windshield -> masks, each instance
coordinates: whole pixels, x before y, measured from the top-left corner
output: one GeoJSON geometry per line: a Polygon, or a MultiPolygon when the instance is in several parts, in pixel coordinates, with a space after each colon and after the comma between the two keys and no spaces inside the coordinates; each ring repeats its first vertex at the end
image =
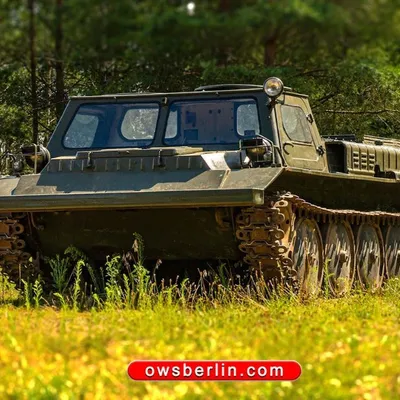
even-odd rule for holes
{"type": "MultiPolygon", "coordinates": [[[[168,116],[165,128],[159,130],[164,137],[157,139],[157,143],[163,143],[168,146],[233,144],[237,144],[241,138],[254,136],[260,133],[259,117],[256,100],[249,98],[236,98],[234,99],[189,100],[171,102],[169,110],[165,110],[168,116]]],[[[90,149],[136,147],[148,147],[152,145],[156,134],[160,111],[160,104],[154,101],[143,103],[104,103],[84,104],[79,107],[67,129],[63,139],[63,146],[68,149],[90,149]]]]}
{"type": "Polygon", "coordinates": [[[159,111],[159,107],[158,103],[128,103],[124,104],[86,104],[80,106],[71,123],[64,137],[63,143],[66,148],[74,149],[93,148],[145,147],[151,145],[155,135],[157,124],[159,111]]]}
{"type": "Polygon", "coordinates": [[[178,101],[171,104],[164,139],[164,144],[177,146],[182,145],[192,145],[231,144],[236,143],[242,138],[248,136],[253,136],[260,133],[259,120],[256,101],[252,99],[239,99],[235,99],[191,101],[178,101]]]}

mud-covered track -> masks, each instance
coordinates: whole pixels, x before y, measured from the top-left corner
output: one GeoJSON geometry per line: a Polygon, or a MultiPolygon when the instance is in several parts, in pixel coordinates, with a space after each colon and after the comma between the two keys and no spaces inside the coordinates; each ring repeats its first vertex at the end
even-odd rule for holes
{"type": "Polygon", "coordinates": [[[397,276],[400,272],[400,214],[382,211],[374,211],[366,212],[354,210],[327,209],[310,203],[290,193],[280,195],[270,196],[265,206],[242,209],[236,219],[236,237],[240,240],[239,249],[245,254],[244,261],[252,268],[261,269],[267,279],[281,279],[282,275],[301,282],[300,285],[309,293],[321,288],[323,271],[327,274],[327,281],[332,292],[336,295],[346,293],[357,280],[363,287],[379,288],[386,277],[397,276]]]}
{"type": "MultiPolygon", "coordinates": [[[[386,277],[400,276],[400,214],[391,212],[377,211],[366,212],[354,210],[328,209],[310,203],[290,193],[267,196],[264,206],[248,207],[238,210],[231,221],[229,212],[224,222],[224,230],[229,230],[232,225],[243,262],[252,269],[261,270],[267,280],[283,279],[308,293],[317,293],[325,281],[334,295],[344,295],[356,282],[363,287],[379,288],[386,277]]],[[[40,243],[33,240],[36,230],[42,227],[35,225],[32,214],[26,213],[0,214],[0,264],[9,275],[16,276],[15,271],[21,271],[21,266],[25,266],[25,271],[34,271],[38,266],[40,243]]],[[[236,246],[233,239],[232,247],[236,246]]]]}
{"type": "Polygon", "coordinates": [[[25,276],[21,276],[21,266],[29,266],[29,268],[25,268],[25,270],[33,271],[36,267],[35,263],[30,252],[28,251],[26,237],[31,229],[29,221],[30,215],[23,213],[2,213],[0,216],[0,267],[2,267],[7,274],[14,278],[18,277],[25,278],[25,276]]]}

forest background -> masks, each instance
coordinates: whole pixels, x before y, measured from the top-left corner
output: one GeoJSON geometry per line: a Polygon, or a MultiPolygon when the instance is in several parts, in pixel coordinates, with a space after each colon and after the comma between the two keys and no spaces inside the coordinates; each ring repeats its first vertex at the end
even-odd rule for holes
{"type": "Polygon", "coordinates": [[[200,85],[223,83],[262,83],[269,76],[278,76],[288,86],[309,95],[321,134],[354,134],[358,136],[365,134],[400,137],[400,0],[206,0],[193,2],[176,0],[0,0],[0,151],[16,152],[21,144],[46,143],[63,111],[69,96],[128,92],[169,91],[191,90],[200,85]]]}

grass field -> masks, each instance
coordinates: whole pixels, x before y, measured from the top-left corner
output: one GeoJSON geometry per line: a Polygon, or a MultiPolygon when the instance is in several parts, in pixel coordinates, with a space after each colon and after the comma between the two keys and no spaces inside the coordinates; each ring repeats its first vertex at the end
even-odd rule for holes
{"type": "Polygon", "coordinates": [[[140,245],[137,251],[138,261],[132,265],[124,263],[120,256],[109,258],[104,267],[95,271],[82,253],[72,248],[67,249],[64,255],[49,261],[51,280],[37,279],[32,283],[20,281],[19,290],[0,270],[0,399],[267,399],[359,399],[372,400],[400,398],[400,280],[392,280],[378,293],[363,293],[355,289],[351,295],[335,300],[324,290],[318,298],[302,300],[284,285],[271,293],[263,279],[252,278],[238,285],[222,266],[215,274],[202,274],[196,283],[184,281],[159,285],[141,265],[140,245]],[[142,382],[131,380],[127,374],[127,366],[133,360],[297,360],[302,366],[302,374],[296,382],[142,382]]]}
{"type": "Polygon", "coordinates": [[[215,398],[234,399],[391,399],[400,398],[400,283],[393,280],[381,294],[355,294],[343,299],[322,298],[303,303],[294,298],[285,296],[273,300],[258,302],[244,296],[224,302],[214,301],[200,301],[191,307],[167,299],[148,306],[127,309],[105,305],[101,310],[73,311],[70,306],[58,311],[55,307],[31,304],[31,309],[6,302],[1,306],[0,325],[0,399],[8,399],[211,399],[215,398]],[[301,363],[303,372],[296,382],[136,382],[127,377],[126,369],[129,362],[140,359],[260,360],[267,359],[293,359],[301,363]]]}

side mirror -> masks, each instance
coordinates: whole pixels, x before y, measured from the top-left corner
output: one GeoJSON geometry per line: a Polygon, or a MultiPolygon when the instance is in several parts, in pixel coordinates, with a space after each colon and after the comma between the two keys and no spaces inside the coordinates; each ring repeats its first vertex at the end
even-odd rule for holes
{"type": "Polygon", "coordinates": [[[40,145],[30,144],[32,145],[25,145],[21,147],[21,151],[26,163],[30,167],[34,169],[34,173],[39,173],[47,164],[50,160],[51,157],[49,151],[44,146],[40,145]]]}

